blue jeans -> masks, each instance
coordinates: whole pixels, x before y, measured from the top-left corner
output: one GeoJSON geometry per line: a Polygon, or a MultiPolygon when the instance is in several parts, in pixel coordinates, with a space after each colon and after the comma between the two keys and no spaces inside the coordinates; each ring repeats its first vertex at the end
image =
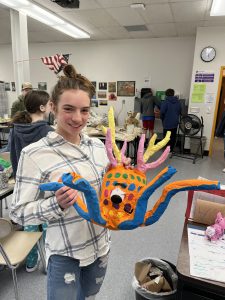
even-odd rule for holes
{"type": "Polygon", "coordinates": [[[79,260],[74,259],[66,256],[53,255],[49,258],[48,267],[47,298],[49,300],[59,300],[63,299],[70,300],[75,300],[94,299],[96,294],[98,293],[100,289],[105,276],[107,266],[108,258],[108,254],[104,256],[99,258],[95,262],[90,265],[83,267],[79,267],[79,260]]]}

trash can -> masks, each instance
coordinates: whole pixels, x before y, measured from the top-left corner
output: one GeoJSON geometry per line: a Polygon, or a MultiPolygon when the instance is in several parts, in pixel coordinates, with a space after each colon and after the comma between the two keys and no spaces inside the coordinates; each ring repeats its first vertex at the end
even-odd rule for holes
{"type": "MultiPolygon", "coordinates": [[[[176,299],[177,289],[177,285],[178,277],[176,273],[176,268],[172,263],[156,258],[145,258],[138,262],[144,265],[151,264],[152,267],[156,267],[162,271],[162,276],[167,282],[171,288],[171,291],[163,292],[154,292],[142,287],[141,286],[135,275],[134,275],[132,283],[132,286],[135,291],[136,300],[154,299],[155,300],[174,300],[176,299]]],[[[137,269],[136,270],[137,263],[135,266],[135,273],[137,269]]]]}
{"type": "Polygon", "coordinates": [[[203,155],[204,153],[205,146],[206,142],[206,138],[204,135],[201,139],[202,139],[202,154],[201,151],[200,142],[200,137],[198,138],[190,137],[190,152],[193,154],[203,155]],[[198,149],[198,153],[197,151],[198,149]]]}

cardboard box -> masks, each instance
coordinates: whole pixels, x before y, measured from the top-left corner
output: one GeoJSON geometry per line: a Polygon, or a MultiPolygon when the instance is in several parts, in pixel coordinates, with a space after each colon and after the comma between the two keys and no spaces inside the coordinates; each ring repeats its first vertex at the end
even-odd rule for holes
{"type": "Polygon", "coordinates": [[[193,221],[199,223],[207,225],[211,225],[215,223],[216,216],[218,212],[221,212],[224,217],[225,215],[225,204],[221,204],[221,203],[206,201],[208,200],[197,199],[196,202],[193,219],[193,221]]]}

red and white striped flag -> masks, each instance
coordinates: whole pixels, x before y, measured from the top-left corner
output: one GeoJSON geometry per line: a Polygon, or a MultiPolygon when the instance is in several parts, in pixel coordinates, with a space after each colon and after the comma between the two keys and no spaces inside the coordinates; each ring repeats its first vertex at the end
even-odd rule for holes
{"type": "Polygon", "coordinates": [[[42,62],[46,65],[47,65],[50,70],[53,70],[55,74],[57,74],[62,70],[64,66],[68,64],[69,56],[71,54],[56,54],[56,55],[45,57],[41,57],[42,62]]]}

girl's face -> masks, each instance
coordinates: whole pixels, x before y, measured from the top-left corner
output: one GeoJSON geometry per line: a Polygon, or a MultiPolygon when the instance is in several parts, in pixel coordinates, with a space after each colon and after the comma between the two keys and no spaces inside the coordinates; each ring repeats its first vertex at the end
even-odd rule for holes
{"type": "Polygon", "coordinates": [[[90,99],[88,93],[82,90],[74,90],[70,89],[72,90],[67,90],[63,92],[56,107],[53,103],[53,110],[57,119],[57,129],[56,131],[68,141],[72,143],[79,144],[80,140],[80,132],[85,126],[89,117],[90,105],[90,99]]]}

